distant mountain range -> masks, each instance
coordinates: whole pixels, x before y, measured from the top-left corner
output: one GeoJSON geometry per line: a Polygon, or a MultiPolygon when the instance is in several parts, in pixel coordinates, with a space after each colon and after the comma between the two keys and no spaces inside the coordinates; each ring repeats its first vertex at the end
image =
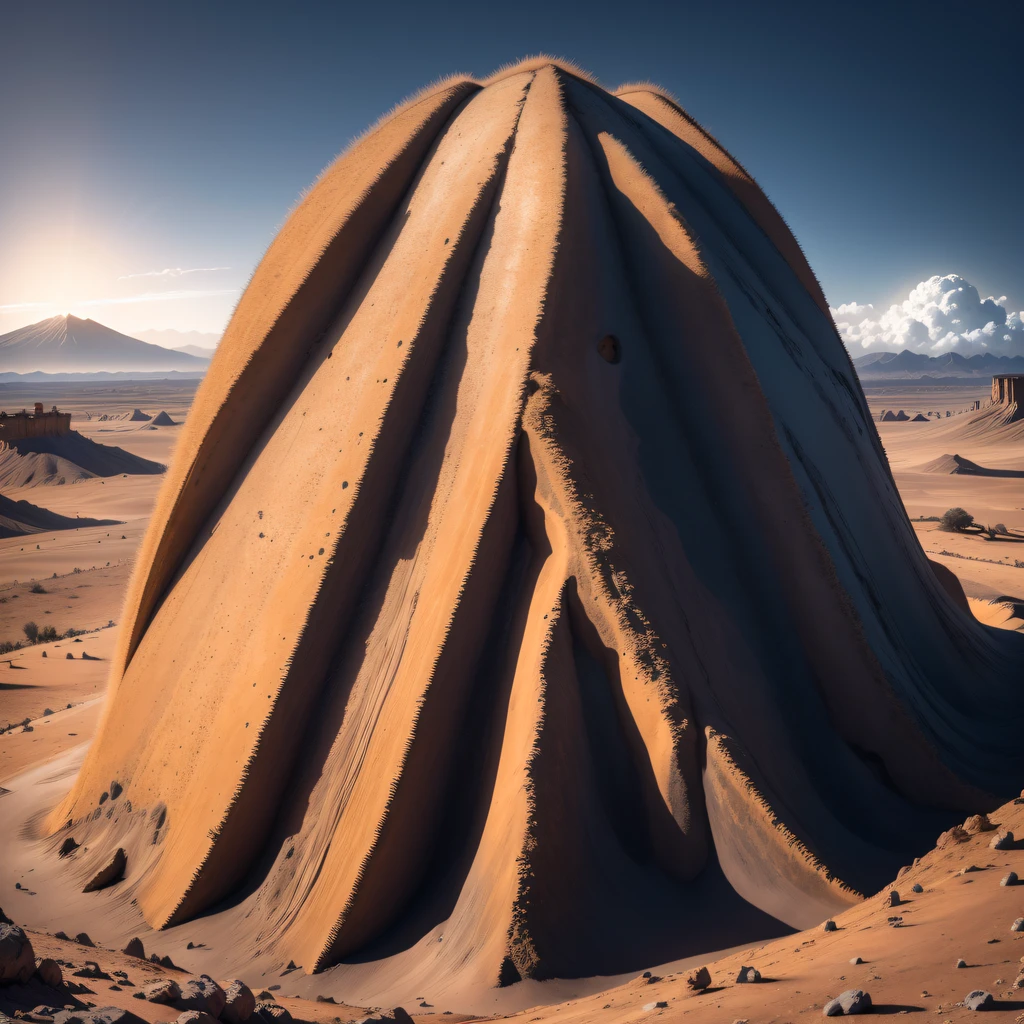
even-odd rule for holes
{"type": "Polygon", "coordinates": [[[135,331],[132,336],[146,342],[177,351],[183,351],[209,360],[220,339],[220,334],[196,331],[180,331],[172,329],[150,330],[135,331]]]}
{"type": "Polygon", "coordinates": [[[996,356],[988,353],[966,357],[954,352],[933,357],[905,350],[896,353],[888,352],[877,352],[858,357],[853,360],[855,368],[862,383],[881,380],[923,380],[927,383],[954,380],[966,382],[985,380],[996,374],[1013,373],[1024,373],[1024,357],[996,356]]]}
{"type": "Polygon", "coordinates": [[[53,317],[0,336],[0,372],[29,373],[39,371],[50,374],[140,371],[190,371],[203,373],[209,364],[209,355],[200,356],[188,351],[178,351],[127,336],[92,320],[68,315],[53,317]]]}

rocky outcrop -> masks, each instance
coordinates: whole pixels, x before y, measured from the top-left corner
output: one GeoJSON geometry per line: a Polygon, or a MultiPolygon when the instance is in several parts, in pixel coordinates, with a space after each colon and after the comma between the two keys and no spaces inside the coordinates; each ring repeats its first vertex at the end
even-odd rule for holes
{"type": "Polygon", "coordinates": [[[225,993],[219,984],[207,975],[202,975],[197,978],[191,978],[180,984],[180,993],[175,1003],[177,1007],[183,1010],[199,1010],[205,1012],[218,1019],[225,1007],[226,1001],[225,993]]]}
{"type": "Polygon", "coordinates": [[[23,984],[27,982],[35,970],[35,959],[31,942],[21,927],[10,923],[0,923],[0,985],[19,983],[23,984]]]}
{"type": "Polygon", "coordinates": [[[124,849],[119,846],[108,861],[90,880],[83,889],[83,894],[106,888],[122,880],[127,864],[127,857],[124,849]]]}
{"type": "Polygon", "coordinates": [[[233,980],[224,988],[225,1002],[220,1018],[228,1024],[243,1024],[254,1014],[256,1001],[253,993],[245,983],[239,980],[233,980]]]}

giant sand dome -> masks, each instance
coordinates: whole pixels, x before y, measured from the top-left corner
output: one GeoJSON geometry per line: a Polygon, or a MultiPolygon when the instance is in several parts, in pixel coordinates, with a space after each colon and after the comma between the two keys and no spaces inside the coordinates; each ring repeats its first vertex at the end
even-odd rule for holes
{"type": "Polygon", "coordinates": [[[451,78],[399,106],[334,162],[293,212],[257,268],[194,401],[134,572],[103,723],[70,794],[48,817],[55,844],[71,821],[85,879],[120,846],[127,852],[126,880],[89,898],[137,905],[154,927],[235,914],[238,948],[315,971],[340,962],[400,963],[407,977],[466,975],[490,984],[623,971],[810,925],[875,890],[963,813],[993,806],[1021,781],[1021,637],[973,621],[955,579],[935,575],[909,525],[861,391],[813,274],[784,222],[746,171],[668,96],[647,84],[606,91],[577,69],[542,58],[480,81],[451,78]]]}

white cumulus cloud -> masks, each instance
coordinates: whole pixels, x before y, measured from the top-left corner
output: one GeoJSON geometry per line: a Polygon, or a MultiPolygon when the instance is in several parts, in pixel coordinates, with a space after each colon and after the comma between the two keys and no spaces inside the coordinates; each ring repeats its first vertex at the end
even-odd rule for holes
{"type": "Polygon", "coordinates": [[[935,275],[913,288],[905,301],[877,311],[872,304],[845,303],[830,309],[843,341],[855,356],[874,351],[900,351],[904,349],[933,356],[954,351],[966,356],[988,352],[997,355],[1024,355],[1024,311],[1007,310],[1005,296],[982,299],[976,287],[959,275],[950,274],[943,276],[935,275]]]}

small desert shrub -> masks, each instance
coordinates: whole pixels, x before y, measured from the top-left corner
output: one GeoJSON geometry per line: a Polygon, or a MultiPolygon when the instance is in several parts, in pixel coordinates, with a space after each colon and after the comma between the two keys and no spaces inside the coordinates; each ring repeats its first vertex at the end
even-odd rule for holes
{"type": "Polygon", "coordinates": [[[42,585],[41,583],[36,582],[30,587],[30,592],[37,594],[43,594],[47,593],[46,589],[42,585]]]}
{"type": "Polygon", "coordinates": [[[60,638],[55,626],[48,625],[40,628],[38,634],[36,642],[41,643],[46,643],[55,641],[60,638]]]}
{"type": "Polygon", "coordinates": [[[24,624],[23,631],[29,642],[33,644],[37,642],[39,634],[39,627],[33,620],[24,624]]]}
{"type": "Polygon", "coordinates": [[[0,643],[0,654],[8,654],[14,651],[21,649],[21,642],[16,642],[4,641],[0,643]]]}
{"type": "Polygon", "coordinates": [[[954,507],[947,510],[942,516],[940,520],[940,529],[951,532],[963,532],[974,525],[974,520],[973,516],[960,507],[954,507]]]}

